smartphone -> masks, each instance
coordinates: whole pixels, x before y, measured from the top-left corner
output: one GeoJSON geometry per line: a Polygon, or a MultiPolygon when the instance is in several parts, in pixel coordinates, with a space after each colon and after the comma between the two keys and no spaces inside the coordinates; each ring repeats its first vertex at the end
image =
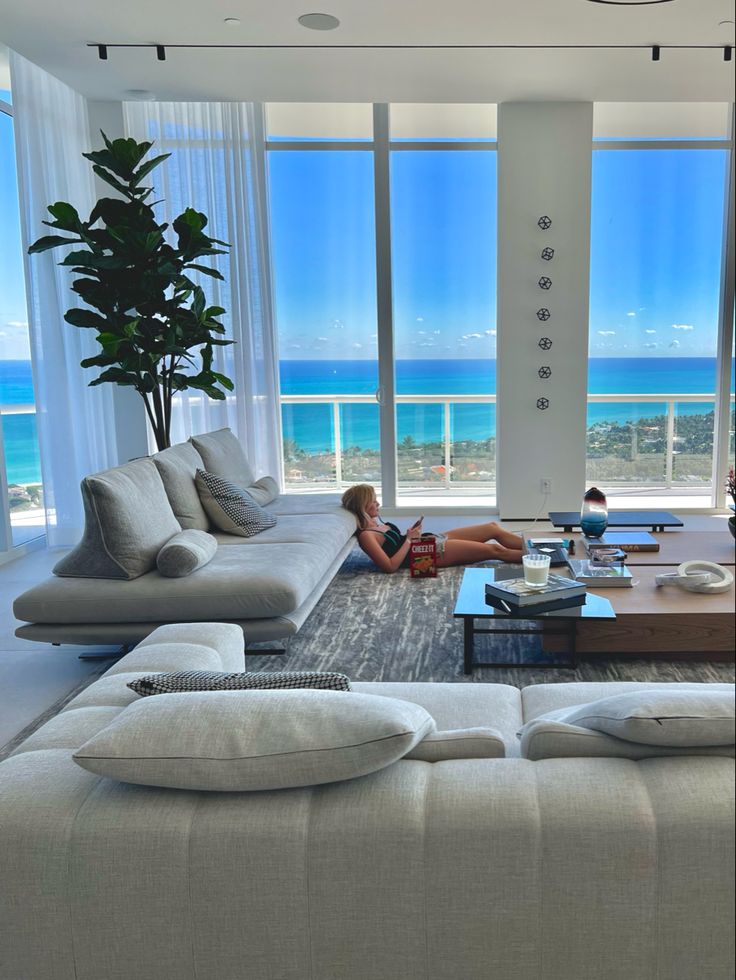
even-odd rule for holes
{"type": "Polygon", "coordinates": [[[424,519],[424,515],[422,515],[412,526],[412,528],[418,527],[422,523],[424,519]]]}

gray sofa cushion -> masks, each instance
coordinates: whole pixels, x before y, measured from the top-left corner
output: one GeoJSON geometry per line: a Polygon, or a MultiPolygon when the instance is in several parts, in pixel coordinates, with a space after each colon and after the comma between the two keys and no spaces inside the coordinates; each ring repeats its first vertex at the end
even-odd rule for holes
{"type": "Polygon", "coordinates": [[[154,568],[159,550],[167,541],[181,530],[167,497],[159,472],[150,458],[131,461],[121,466],[88,477],[81,483],[85,512],[85,530],[81,542],[54,566],[53,573],[58,576],[94,578],[135,579],[154,568]]]}
{"type": "Polygon", "coordinates": [[[277,523],[277,519],[253,500],[249,493],[237,485],[212,473],[197,469],[195,483],[203,505],[213,524],[222,531],[244,537],[252,537],[277,523]]]}
{"type": "Polygon", "coordinates": [[[255,482],[255,475],[251,466],[239,441],[228,427],[216,431],[191,437],[191,442],[203,460],[205,470],[218,476],[242,488],[246,488],[255,482]]]}
{"type": "Polygon", "coordinates": [[[192,691],[313,689],[351,691],[349,678],[341,673],[322,671],[245,672],[230,672],[196,670],[151,674],[137,678],[126,685],[141,696],[147,696],[192,691]]]}
{"type": "Polygon", "coordinates": [[[79,748],[73,759],[86,770],[125,782],[184,789],[224,791],[269,790],[323,784],[362,776],[383,768],[398,760],[436,726],[425,709],[406,701],[332,691],[287,690],[283,691],[244,691],[191,692],[158,698],[145,698],[128,706],[106,727],[79,748]]]}
{"type": "Polygon", "coordinates": [[[614,758],[634,760],[676,756],[716,756],[734,758],[734,745],[726,746],[674,747],[633,742],[600,732],[567,723],[551,717],[547,718],[541,717],[527,723],[518,734],[520,738],[520,753],[523,758],[535,761],[544,759],[593,757],[600,758],[614,758]]]}
{"type": "Polygon", "coordinates": [[[691,691],[644,691],[620,694],[567,710],[558,720],[570,724],[600,732],[631,742],[672,747],[696,747],[734,744],[735,703],[733,693],[707,690],[691,691]]]}
{"type": "Polygon", "coordinates": [[[490,728],[470,728],[429,732],[419,743],[404,756],[405,759],[434,763],[461,759],[498,758],[505,758],[505,748],[503,739],[499,732],[490,728]]]}
{"type": "Polygon", "coordinates": [[[173,446],[154,455],[152,459],[160,474],[173,511],[182,528],[206,531],[210,528],[209,519],[202,505],[195,484],[196,468],[204,468],[204,463],[200,455],[192,444],[188,442],[173,446]]]}
{"type": "Polygon", "coordinates": [[[265,476],[245,488],[254,501],[262,506],[270,504],[279,498],[279,489],[276,480],[270,476],[265,476]]]}
{"type": "Polygon", "coordinates": [[[176,578],[186,577],[198,569],[203,567],[211,561],[217,550],[217,540],[211,535],[204,531],[193,529],[187,529],[173,536],[159,551],[156,562],[159,573],[165,577],[176,578]]]}

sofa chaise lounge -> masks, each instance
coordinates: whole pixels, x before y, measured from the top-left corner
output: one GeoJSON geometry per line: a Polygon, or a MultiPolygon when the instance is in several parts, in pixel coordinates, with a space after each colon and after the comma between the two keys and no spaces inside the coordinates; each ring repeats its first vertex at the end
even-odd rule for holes
{"type": "Polygon", "coordinates": [[[242,625],[248,643],[287,637],[297,632],[352,548],[356,526],[354,517],[340,506],[339,494],[278,494],[275,482],[268,478],[257,480],[234,434],[226,429],[202,435],[148,458],[135,460],[87,479],[82,484],[86,515],[83,555],[71,572],[55,575],[19,595],[14,604],[14,615],[24,623],[15,632],[21,638],[59,644],[135,644],[162,623],[216,620],[242,625]],[[215,530],[194,485],[198,467],[246,488],[263,508],[278,519],[276,524],[251,538],[215,530]],[[168,537],[181,529],[208,531],[217,539],[217,552],[208,564],[185,577],[168,579],[156,569],[156,555],[168,537]],[[121,578],[117,563],[109,560],[112,538],[119,560],[134,571],[121,578]]]}
{"type": "Polygon", "coordinates": [[[506,756],[429,762],[403,758],[373,773],[339,782],[259,792],[210,792],[136,785],[92,774],[74,763],[71,753],[139,701],[126,684],[148,671],[243,670],[243,643],[238,630],[213,624],[163,626],[71,702],[0,765],[0,975],[6,980],[266,980],[591,980],[729,980],[733,969],[733,758],[678,755],[670,758],[521,758],[516,731],[544,712],[623,692],[659,688],[722,690],[729,685],[553,684],[518,688],[493,684],[359,683],[353,691],[421,704],[443,730],[489,725],[502,736],[506,756]]]}

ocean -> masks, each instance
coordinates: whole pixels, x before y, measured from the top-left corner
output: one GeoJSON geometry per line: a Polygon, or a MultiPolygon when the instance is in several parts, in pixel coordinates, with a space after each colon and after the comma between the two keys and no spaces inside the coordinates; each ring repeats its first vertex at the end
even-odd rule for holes
{"type": "MultiPolygon", "coordinates": [[[[589,392],[593,394],[620,393],[712,393],[715,389],[716,358],[596,358],[589,360],[589,392]]],[[[496,360],[466,360],[397,360],[396,369],[398,394],[495,394],[496,360]]],[[[316,394],[373,394],[377,386],[377,362],[362,360],[286,360],[280,362],[281,392],[285,395],[316,394]]],[[[6,414],[2,418],[8,483],[35,483],[41,481],[34,414],[6,414]]],[[[285,438],[293,440],[307,453],[331,450],[332,406],[284,405],[282,411],[285,438]]],[[[344,405],[341,412],[341,435],[343,448],[379,449],[378,405],[344,405]]],[[[442,406],[406,404],[397,406],[398,441],[410,436],[417,443],[442,440],[443,434],[442,406]]],[[[495,434],[495,405],[455,405],[451,412],[452,440],[483,440],[495,434]]],[[[30,361],[0,360],[0,406],[32,405],[33,392],[30,361]]],[[[645,405],[595,404],[589,406],[588,425],[603,421],[616,422],[664,413],[665,402],[645,405]]],[[[712,404],[684,403],[677,407],[680,414],[702,414],[712,409],[712,404]]]]}

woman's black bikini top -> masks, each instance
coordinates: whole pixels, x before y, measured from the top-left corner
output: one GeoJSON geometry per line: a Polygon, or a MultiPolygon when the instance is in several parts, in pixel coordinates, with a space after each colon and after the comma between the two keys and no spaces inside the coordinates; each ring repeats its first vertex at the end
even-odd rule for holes
{"type": "Polygon", "coordinates": [[[365,529],[375,531],[384,535],[381,547],[388,558],[393,557],[401,547],[406,539],[406,535],[402,534],[399,528],[394,524],[390,522],[384,522],[389,530],[382,532],[377,529],[365,529]]]}

